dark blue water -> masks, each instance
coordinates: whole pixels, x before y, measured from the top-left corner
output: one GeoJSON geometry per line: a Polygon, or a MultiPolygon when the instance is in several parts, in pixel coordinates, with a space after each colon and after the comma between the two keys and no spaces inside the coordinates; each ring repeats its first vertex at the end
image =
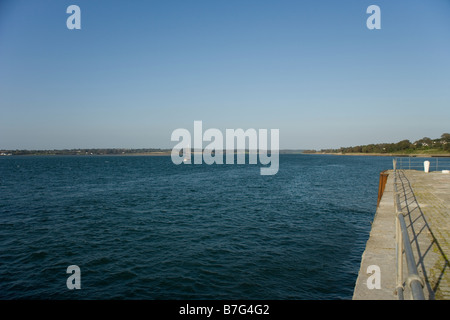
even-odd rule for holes
{"type": "Polygon", "coordinates": [[[169,157],[72,156],[66,157],[0,157],[0,299],[297,299],[351,299],[360,263],[376,208],[379,172],[392,167],[392,158],[386,157],[330,156],[318,155],[280,155],[280,171],[274,176],[261,176],[258,165],[174,165],[169,157]],[[66,285],[68,265],[78,265],[81,270],[81,290],[69,290],[66,285]]]}

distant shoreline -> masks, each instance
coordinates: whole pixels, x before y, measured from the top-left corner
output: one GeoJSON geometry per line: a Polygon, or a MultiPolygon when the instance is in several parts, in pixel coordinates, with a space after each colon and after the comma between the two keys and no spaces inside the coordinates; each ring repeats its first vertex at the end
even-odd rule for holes
{"type": "MultiPolygon", "coordinates": [[[[96,156],[171,156],[172,150],[151,151],[110,153],[104,153],[97,151],[82,153],[78,153],[71,150],[52,150],[44,151],[40,150],[38,151],[30,150],[25,152],[22,150],[18,151],[9,151],[6,153],[0,153],[0,157],[17,156],[77,156],[81,157],[96,156]]],[[[337,153],[329,152],[302,152],[302,150],[292,150],[288,149],[286,150],[280,150],[278,154],[289,154],[318,155],[350,156],[371,156],[394,157],[418,157],[422,158],[431,157],[450,157],[450,153],[435,153],[431,154],[417,153],[406,154],[402,153],[347,153],[335,152],[337,153]]],[[[197,153],[196,151],[192,151],[193,154],[197,153]]]]}
{"type": "MultiPolygon", "coordinates": [[[[129,152],[125,151],[115,152],[109,152],[96,150],[92,149],[93,150],[85,151],[81,152],[77,150],[34,150],[0,151],[0,157],[15,156],[77,156],[81,157],[96,156],[171,156],[173,150],[149,151],[143,151],[129,152]]],[[[302,154],[302,150],[291,150],[288,149],[284,150],[280,150],[278,154],[302,154]]],[[[200,153],[200,151],[191,151],[192,154],[200,153]]],[[[242,152],[235,150],[235,154],[242,152]]],[[[218,154],[225,154],[225,151],[223,151],[218,154]]],[[[247,154],[250,152],[246,149],[245,153],[247,154]]]]}
{"type": "Polygon", "coordinates": [[[106,156],[118,156],[122,157],[133,156],[169,156],[172,154],[169,152],[154,152],[150,153],[135,153],[113,154],[15,154],[1,155],[0,157],[17,156],[24,157],[28,157],[37,156],[35,157],[48,156],[50,157],[55,156],[62,156],[81,157],[85,157],[106,156]]]}

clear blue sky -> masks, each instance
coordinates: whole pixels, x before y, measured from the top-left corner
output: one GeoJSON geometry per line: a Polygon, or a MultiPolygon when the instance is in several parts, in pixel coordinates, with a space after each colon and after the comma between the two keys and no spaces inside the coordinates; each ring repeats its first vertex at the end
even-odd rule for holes
{"type": "Polygon", "coordinates": [[[416,140],[425,136],[436,138],[450,130],[450,0],[368,1],[363,0],[321,1],[245,0],[171,1],[0,0],[0,148],[9,149],[100,148],[109,147],[143,148],[148,147],[171,148],[176,144],[169,139],[175,128],[193,129],[193,120],[202,120],[204,128],[280,129],[280,148],[330,148],[382,142],[395,142],[405,139],[416,140]],[[370,30],[366,28],[367,8],[371,3],[381,7],[381,30],[370,30]],[[66,28],[67,8],[72,3],[81,7],[81,30],[70,30],[66,28]]]}

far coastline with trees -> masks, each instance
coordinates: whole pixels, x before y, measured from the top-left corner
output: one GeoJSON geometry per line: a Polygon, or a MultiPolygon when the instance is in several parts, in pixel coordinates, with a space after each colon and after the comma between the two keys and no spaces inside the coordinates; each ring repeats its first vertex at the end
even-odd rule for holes
{"type": "MultiPolygon", "coordinates": [[[[284,149],[279,150],[280,154],[324,154],[347,155],[354,155],[415,156],[446,156],[450,157],[450,133],[443,133],[440,138],[433,139],[425,137],[414,142],[407,140],[403,140],[396,143],[383,143],[344,147],[337,149],[305,150],[284,149]]],[[[119,155],[128,156],[133,155],[137,156],[141,155],[154,156],[170,156],[172,149],[146,148],[137,149],[121,148],[103,148],[83,149],[44,150],[10,150],[0,149],[0,156],[32,156],[43,155],[47,156],[62,155],[88,156],[103,155],[119,155]]]]}
{"type": "Polygon", "coordinates": [[[346,147],[342,147],[338,149],[321,149],[320,151],[316,150],[304,150],[303,153],[308,154],[334,154],[365,155],[421,155],[425,156],[440,155],[450,156],[450,133],[443,133],[440,138],[433,139],[425,137],[414,142],[407,140],[403,140],[396,143],[384,143],[363,145],[346,147]]]}

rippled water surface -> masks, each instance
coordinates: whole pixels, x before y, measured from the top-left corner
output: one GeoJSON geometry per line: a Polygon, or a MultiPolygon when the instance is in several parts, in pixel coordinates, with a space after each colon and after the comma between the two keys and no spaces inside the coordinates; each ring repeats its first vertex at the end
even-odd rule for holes
{"type": "Polygon", "coordinates": [[[320,155],[281,155],[279,173],[273,176],[261,176],[257,165],[174,165],[169,157],[86,156],[50,157],[0,157],[0,299],[297,299],[351,299],[361,257],[376,208],[379,172],[392,167],[392,160],[388,157],[330,156],[320,155]],[[67,290],[68,265],[78,265],[81,270],[81,290],[67,290]]]}

